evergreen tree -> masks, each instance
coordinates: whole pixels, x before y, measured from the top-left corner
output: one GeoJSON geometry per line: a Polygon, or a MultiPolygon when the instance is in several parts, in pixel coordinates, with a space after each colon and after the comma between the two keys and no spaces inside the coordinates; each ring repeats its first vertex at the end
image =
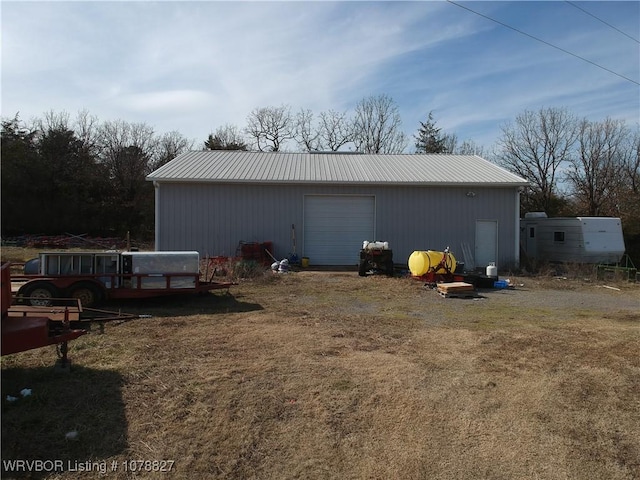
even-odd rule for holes
{"type": "Polygon", "coordinates": [[[420,127],[416,136],[414,136],[415,140],[416,153],[447,153],[447,147],[446,143],[447,138],[442,136],[440,132],[441,129],[436,127],[436,121],[434,120],[432,112],[429,112],[426,122],[420,122],[420,127]]]}
{"type": "Polygon", "coordinates": [[[26,127],[17,114],[12,120],[3,120],[0,137],[1,153],[1,190],[2,195],[1,208],[1,225],[2,235],[15,235],[26,231],[26,227],[29,223],[38,218],[38,193],[41,184],[38,152],[35,143],[36,132],[26,127]]]}

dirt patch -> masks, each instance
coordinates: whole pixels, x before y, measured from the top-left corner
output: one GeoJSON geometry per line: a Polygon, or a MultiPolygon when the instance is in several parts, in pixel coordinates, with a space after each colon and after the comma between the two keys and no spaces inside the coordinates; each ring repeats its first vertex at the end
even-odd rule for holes
{"type": "MultiPolygon", "coordinates": [[[[156,461],[174,460],[171,478],[437,478],[441,479],[564,478],[640,478],[640,360],[640,290],[637,285],[615,285],[616,291],[595,283],[511,278],[517,289],[482,291],[480,299],[444,299],[420,282],[408,278],[360,277],[354,272],[298,272],[241,282],[228,296],[218,293],[205,296],[109,305],[154,317],[106,326],[104,334],[92,333],[70,344],[75,370],[68,376],[54,376],[49,367],[55,358],[51,349],[41,349],[3,358],[2,383],[4,396],[32,387],[35,397],[3,404],[2,459],[55,459],[114,462],[121,468],[108,472],[108,478],[130,478],[121,463],[131,459],[156,461]],[[64,440],[68,430],[78,430],[78,442],[64,440]]],[[[95,474],[66,471],[50,478],[96,478],[95,474]]],[[[160,474],[142,471],[137,476],[155,478],[160,474]]]]}

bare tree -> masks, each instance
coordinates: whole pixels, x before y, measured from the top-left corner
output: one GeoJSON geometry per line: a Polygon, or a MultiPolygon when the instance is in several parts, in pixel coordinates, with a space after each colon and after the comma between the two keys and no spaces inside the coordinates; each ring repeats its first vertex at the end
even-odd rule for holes
{"type": "Polygon", "coordinates": [[[343,146],[352,141],[354,137],[353,126],[351,122],[347,117],[346,113],[342,113],[331,110],[320,113],[320,120],[319,135],[322,140],[323,148],[332,151],[337,151],[343,146]]]}
{"type": "Polygon", "coordinates": [[[622,178],[617,197],[617,202],[618,216],[620,216],[628,242],[627,246],[630,256],[634,251],[636,255],[640,255],[640,210],[638,207],[640,204],[640,125],[637,125],[634,131],[630,130],[622,149],[622,157],[623,157],[621,170],[622,178]]]}
{"type": "Polygon", "coordinates": [[[67,111],[57,112],[51,110],[44,113],[44,117],[41,119],[36,119],[35,123],[36,127],[40,132],[70,130],[70,115],[67,111]]]}
{"type": "Polygon", "coordinates": [[[502,127],[502,135],[498,142],[498,160],[504,167],[532,183],[531,192],[526,192],[522,202],[525,208],[545,211],[549,214],[554,213],[557,196],[556,192],[559,170],[562,165],[570,160],[572,151],[577,135],[577,120],[566,109],[544,108],[536,112],[527,110],[516,117],[515,124],[510,123],[502,127]]]}
{"type": "Polygon", "coordinates": [[[129,123],[121,120],[104,122],[100,127],[101,151],[100,159],[106,169],[110,188],[104,200],[105,206],[105,221],[111,223],[112,227],[121,232],[129,231],[138,232],[152,224],[153,218],[153,188],[145,179],[146,175],[152,171],[154,166],[154,154],[157,150],[157,139],[151,126],[143,123],[129,123]]]}
{"type": "Polygon", "coordinates": [[[592,122],[585,119],[580,122],[579,126],[577,154],[571,160],[571,165],[567,173],[567,178],[578,203],[588,215],[597,216],[615,214],[615,195],[622,180],[621,171],[623,166],[625,138],[630,134],[623,121],[608,118],[601,122],[592,122]]]}
{"type": "Polygon", "coordinates": [[[254,144],[259,151],[271,151],[276,152],[281,150],[287,141],[295,138],[295,129],[294,122],[291,115],[289,106],[283,105],[279,107],[263,107],[254,109],[249,115],[247,119],[247,125],[245,132],[254,140],[254,144]]]}
{"type": "Polygon", "coordinates": [[[354,121],[353,140],[356,146],[356,150],[363,153],[401,153],[407,146],[407,137],[402,131],[402,123],[398,107],[391,97],[381,93],[381,95],[364,98],[356,105],[354,121]]]}
{"type": "Polygon", "coordinates": [[[623,155],[622,170],[629,185],[632,192],[636,194],[640,194],[640,125],[638,125],[633,133],[630,133],[623,148],[623,155]]]}
{"type": "Polygon", "coordinates": [[[115,187],[124,189],[128,191],[135,190],[135,187],[140,180],[144,181],[144,177],[152,170],[151,160],[156,146],[156,140],[152,127],[142,123],[129,123],[121,120],[104,122],[100,128],[101,135],[102,153],[101,158],[102,162],[108,169],[110,177],[114,183],[115,187]]]}
{"type": "Polygon", "coordinates": [[[236,125],[226,124],[224,126],[218,127],[214,133],[210,134],[208,138],[204,143],[205,150],[241,150],[246,151],[248,148],[247,144],[241,132],[236,125]]]}
{"type": "Polygon", "coordinates": [[[89,114],[88,110],[80,110],[77,115],[73,127],[77,137],[81,142],[86,153],[93,156],[97,156],[100,150],[99,129],[99,121],[97,117],[89,114]]]}
{"type": "Polygon", "coordinates": [[[442,138],[443,142],[443,146],[444,148],[442,152],[448,154],[452,154],[456,153],[458,142],[458,138],[455,133],[451,134],[445,133],[442,138]]]}
{"type": "Polygon", "coordinates": [[[167,163],[183,153],[193,149],[194,141],[188,139],[178,132],[176,131],[172,131],[163,134],[160,138],[157,139],[151,162],[151,170],[154,170],[167,163]]]}
{"type": "Polygon", "coordinates": [[[458,147],[456,147],[455,152],[456,154],[465,155],[477,155],[481,157],[484,156],[484,149],[482,146],[478,145],[472,140],[469,139],[462,142],[462,144],[458,147]]]}
{"type": "Polygon", "coordinates": [[[312,111],[308,109],[300,109],[295,118],[295,138],[299,145],[308,152],[323,150],[321,142],[319,129],[313,125],[314,116],[312,111]]]}

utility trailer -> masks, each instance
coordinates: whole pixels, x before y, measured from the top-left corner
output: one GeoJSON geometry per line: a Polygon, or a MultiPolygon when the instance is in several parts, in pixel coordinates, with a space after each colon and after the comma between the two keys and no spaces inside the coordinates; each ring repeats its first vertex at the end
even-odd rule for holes
{"type": "Polygon", "coordinates": [[[55,298],[66,298],[79,299],[83,307],[90,307],[108,299],[148,298],[190,293],[201,293],[219,289],[228,289],[233,283],[214,282],[209,279],[204,281],[200,277],[200,262],[199,253],[194,251],[128,252],[64,251],[66,252],[43,252],[35,259],[28,261],[25,265],[25,275],[12,276],[12,282],[22,282],[16,293],[16,300],[20,303],[36,306],[50,306],[55,298]]]}
{"type": "Polygon", "coordinates": [[[520,223],[520,236],[522,248],[528,258],[552,262],[596,264],[618,264],[625,253],[625,246],[620,218],[608,217],[548,217],[542,212],[528,212],[520,223]]]}

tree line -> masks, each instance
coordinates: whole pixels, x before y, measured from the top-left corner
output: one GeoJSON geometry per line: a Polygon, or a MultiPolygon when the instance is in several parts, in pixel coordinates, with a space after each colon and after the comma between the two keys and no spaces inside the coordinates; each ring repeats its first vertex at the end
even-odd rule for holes
{"type": "MultiPolygon", "coordinates": [[[[218,150],[237,150],[277,152],[289,149],[293,143],[295,151],[310,152],[326,152],[349,151],[371,154],[396,154],[406,152],[411,140],[405,133],[398,105],[386,94],[365,97],[356,103],[353,112],[329,110],[316,114],[309,109],[302,108],[295,113],[289,105],[259,107],[252,110],[247,117],[247,125],[243,128],[229,124],[218,127],[205,142],[205,149],[218,150]]],[[[430,111],[425,120],[421,123],[414,137],[414,153],[436,153],[481,154],[483,149],[470,139],[459,144],[456,134],[442,133],[430,111]]]]}
{"type": "Polygon", "coordinates": [[[143,123],[131,123],[121,120],[101,122],[84,111],[71,121],[69,114],[49,112],[28,126],[16,116],[2,121],[1,140],[2,236],[12,236],[28,233],[37,234],[86,233],[99,236],[124,236],[128,232],[140,238],[152,238],[154,221],[154,200],[153,187],[144,178],[158,167],[193,147],[193,143],[177,132],[156,135],[151,127],[143,123]]]}
{"type": "Polygon", "coordinates": [[[536,111],[526,110],[501,127],[501,133],[491,151],[471,140],[459,142],[456,134],[442,131],[431,112],[420,122],[413,137],[406,136],[397,104],[387,95],[364,97],[351,112],[324,111],[317,114],[307,109],[294,110],[288,105],[258,107],[248,113],[245,127],[228,124],[220,126],[201,142],[189,139],[176,131],[157,135],[148,124],[100,120],[83,110],[73,120],[68,113],[48,112],[28,125],[18,117],[3,119],[1,135],[2,159],[2,236],[30,233],[56,234],[70,232],[123,237],[128,232],[141,239],[152,239],[154,228],[154,187],[145,180],[146,175],[182,153],[191,150],[218,150],[331,152],[348,151],[367,153],[446,153],[479,155],[528,180],[531,184],[521,195],[521,212],[544,211],[550,216],[614,216],[622,218],[627,244],[632,252],[640,249],[640,128],[612,118],[595,121],[579,118],[564,108],[542,108],[536,111]]]}

